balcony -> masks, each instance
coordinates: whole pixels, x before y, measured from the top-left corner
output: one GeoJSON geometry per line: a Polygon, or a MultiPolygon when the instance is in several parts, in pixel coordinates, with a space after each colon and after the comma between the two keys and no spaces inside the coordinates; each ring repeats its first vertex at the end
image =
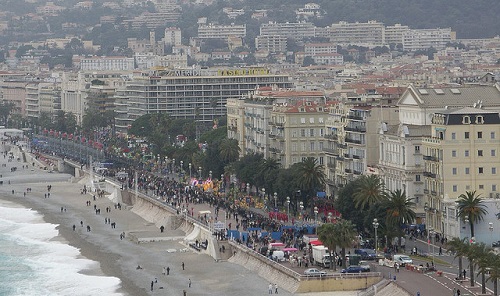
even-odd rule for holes
{"type": "Polygon", "coordinates": [[[363,142],[360,140],[358,140],[350,138],[345,138],[345,141],[351,143],[357,144],[361,144],[363,142]]]}
{"type": "Polygon", "coordinates": [[[335,164],[333,163],[328,162],[327,165],[328,168],[335,168],[335,164]]]}
{"type": "Polygon", "coordinates": [[[347,158],[351,158],[350,154],[348,153],[344,153],[344,157],[347,158]]]}
{"type": "Polygon", "coordinates": [[[325,133],[324,138],[328,139],[337,140],[338,138],[339,137],[335,134],[326,134],[325,133]]]}
{"type": "Polygon", "coordinates": [[[337,153],[335,149],[327,148],[323,148],[323,150],[324,152],[333,154],[337,153]]]}
{"type": "Polygon", "coordinates": [[[338,142],[337,147],[341,149],[345,149],[348,147],[346,146],[348,145],[339,143],[338,142]]]}
{"type": "Polygon", "coordinates": [[[431,195],[436,196],[437,196],[437,192],[435,191],[431,191],[431,195]]]}
{"type": "Polygon", "coordinates": [[[423,172],[423,175],[427,177],[434,178],[436,178],[437,175],[435,173],[429,172],[423,172]]]}
{"type": "Polygon", "coordinates": [[[425,160],[433,161],[438,162],[439,160],[436,156],[424,155],[423,158],[425,160]]]}
{"type": "Polygon", "coordinates": [[[361,159],[361,156],[357,155],[352,155],[352,158],[357,159],[361,159]]]}
{"type": "Polygon", "coordinates": [[[352,173],[352,170],[350,169],[345,169],[344,171],[347,173],[352,173]]]}
{"type": "Polygon", "coordinates": [[[350,119],[359,120],[363,120],[365,119],[361,116],[355,115],[348,115],[347,118],[350,119]]]}
{"type": "Polygon", "coordinates": [[[337,156],[335,159],[338,161],[344,161],[344,158],[340,156],[337,156]]]}
{"type": "Polygon", "coordinates": [[[276,138],[278,136],[276,134],[270,133],[269,133],[268,137],[272,139],[276,138]]]}
{"type": "Polygon", "coordinates": [[[227,130],[236,131],[237,129],[237,127],[233,125],[226,127],[229,129],[227,130]]]}
{"type": "Polygon", "coordinates": [[[429,190],[428,189],[424,189],[424,194],[429,194],[429,190]]]}
{"type": "Polygon", "coordinates": [[[366,128],[364,127],[345,127],[344,129],[345,131],[358,132],[362,133],[366,132],[366,128]]]}

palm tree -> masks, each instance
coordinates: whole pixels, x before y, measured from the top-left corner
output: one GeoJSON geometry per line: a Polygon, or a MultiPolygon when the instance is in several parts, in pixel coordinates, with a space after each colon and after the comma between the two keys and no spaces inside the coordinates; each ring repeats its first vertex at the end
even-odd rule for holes
{"type": "Polygon", "coordinates": [[[387,225],[393,227],[398,236],[398,246],[401,247],[401,238],[403,235],[403,231],[401,226],[405,224],[410,224],[416,219],[416,215],[413,209],[417,205],[413,202],[413,198],[408,198],[405,193],[405,192],[398,188],[397,190],[389,192],[385,194],[385,205],[387,209],[387,213],[386,217],[387,225]]]}
{"type": "MultiPolygon", "coordinates": [[[[486,247],[484,243],[468,243],[467,256],[469,261],[470,277],[470,285],[473,286],[475,285],[475,279],[474,268],[477,263],[481,257],[486,251],[486,247]]],[[[483,276],[483,285],[484,283],[484,274],[483,276]]]]}
{"type": "Polygon", "coordinates": [[[337,234],[338,229],[335,224],[330,223],[326,223],[317,228],[318,239],[322,242],[324,246],[328,248],[329,255],[330,261],[330,268],[336,269],[336,260],[334,260],[332,254],[336,249],[338,245],[338,232],[337,234]]]}
{"type": "Polygon", "coordinates": [[[316,159],[312,157],[308,157],[300,163],[298,164],[297,171],[299,177],[298,182],[301,189],[307,192],[312,193],[316,190],[323,188],[326,178],[324,165],[318,163],[316,159]]]}
{"type": "Polygon", "coordinates": [[[357,234],[355,229],[355,225],[351,221],[342,219],[338,221],[334,224],[336,229],[337,237],[337,245],[341,248],[342,262],[342,266],[346,269],[346,254],[345,249],[351,247],[356,239],[357,234]]]}
{"type": "Polygon", "coordinates": [[[467,238],[461,239],[457,237],[453,237],[450,241],[447,242],[448,250],[455,253],[455,259],[457,256],[459,260],[458,262],[459,266],[458,277],[461,281],[462,277],[463,263],[463,256],[466,256],[467,254],[468,249],[467,238]]]}
{"type": "Polygon", "coordinates": [[[490,250],[478,259],[478,266],[479,272],[483,274],[487,273],[490,275],[486,281],[493,281],[493,290],[494,296],[498,296],[498,280],[500,277],[500,256],[497,255],[490,250]]]}
{"type": "Polygon", "coordinates": [[[476,190],[472,191],[466,191],[466,193],[459,196],[457,201],[458,207],[458,215],[463,219],[469,221],[470,227],[471,238],[475,237],[474,236],[474,224],[481,221],[486,214],[488,213],[486,209],[486,205],[483,204],[483,198],[478,193],[476,196],[476,190]]]}
{"type": "Polygon", "coordinates": [[[474,265],[478,267],[478,274],[480,273],[482,277],[481,282],[482,294],[486,294],[486,276],[487,270],[480,268],[484,266],[489,266],[490,263],[484,260],[489,257],[488,256],[491,250],[491,248],[487,247],[484,243],[480,243],[478,244],[471,244],[471,251],[474,252],[474,257],[476,258],[474,262],[474,265]]]}
{"type": "Polygon", "coordinates": [[[378,176],[374,175],[364,175],[358,178],[359,183],[359,187],[354,194],[355,206],[359,209],[364,209],[367,205],[371,205],[379,201],[383,198],[384,186],[382,180],[378,176]]]}
{"type": "Polygon", "coordinates": [[[240,147],[238,145],[238,141],[235,139],[231,139],[225,138],[227,139],[222,140],[219,146],[220,155],[221,159],[225,163],[229,163],[234,161],[238,159],[240,151],[241,151],[240,147]]]}

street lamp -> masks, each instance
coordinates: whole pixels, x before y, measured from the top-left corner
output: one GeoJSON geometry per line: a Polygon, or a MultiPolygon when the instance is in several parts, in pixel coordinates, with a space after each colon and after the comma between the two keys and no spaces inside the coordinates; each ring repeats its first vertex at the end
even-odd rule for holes
{"type": "Polygon", "coordinates": [[[493,223],[491,222],[487,223],[489,224],[490,236],[491,243],[493,243],[492,239],[493,227],[493,223]]]}
{"type": "Polygon", "coordinates": [[[374,218],[372,224],[374,228],[375,234],[375,249],[377,253],[378,250],[378,235],[377,230],[379,226],[379,223],[377,218],[374,218]]]}
{"type": "Polygon", "coordinates": [[[191,181],[192,176],[192,172],[191,167],[192,169],[192,165],[190,162],[188,165],[189,169],[189,173],[190,179],[191,181]]]}
{"type": "Polygon", "coordinates": [[[199,179],[202,179],[202,174],[201,176],[202,172],[202,168],[201,165],[198,169],[199,175],[199,179]]]}
{"type": "Polygon", "coordinates": [[[210,169],[209,174],[209,178],[211,181],[212,177],[212,172],[210,169]]]}
{"type": "Polygon", "coordinates": [[[273,195],[274,195],[274,206],[276,210],[277,207],[277,194],[275,191],[273,195]]]}
{"type": "Polygon", "coordinates": [[[288,196],[286,197],[287,209],[287,218],[289,218],[289,211],[290,201],[290,197],[288,196]]]}
{"type": "Polygon", "coordinates": [[[318,212],[318,207],[316,206],[314,207],[315,221],[315,226],[317,223],[317,218],[318,214],[319,210],[318,212]]]}
{"type": "Polygon", "coordinates": [[[328,218],[329,223],[333,222],[332,221],[332,214],[330,211],[327,216],[328,218]]]}
{"type": "Polygon", "coordinates": [[[250,184],[248,183],[246,183],[247,194],[250,195],[250,184]]]}
{"type": "Polygon", "coordinates": [[[299,204],[300,212],[300,214],[303,218],[303,213],[304,205],[302,201],[300,201],[299,204]]]}
{"type": "MultiPolygon", "coordinates": [[[[429,228],[428,237],[429,235],[428,239],[428,243],[432,244],[432,264],[434,267],[434,243],[432,241],[432,237],[434,233],[434,229],[433,228],[429,228]]],[[[428,246],[428,252],[429,250],[429,244],[428,246]]]]}
{"type": "Polygon", "coordinates": [[[175,157],[172,161],[172,173],[175,173],[176,168],[175,167],[175,160],[176,162],[175,157]]]}
{"type": "Polygon", "coordinates": [[[183,162],[181,159],[180,164],[180,171],[182,174],[183,170],[183,162]]]}

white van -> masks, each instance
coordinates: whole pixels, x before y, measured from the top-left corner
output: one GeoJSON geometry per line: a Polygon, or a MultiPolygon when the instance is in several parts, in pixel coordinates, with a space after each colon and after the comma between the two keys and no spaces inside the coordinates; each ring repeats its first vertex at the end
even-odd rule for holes
{"type": "Polygon", "coordinates": [[[394,254],[393,257],[393,261],[401,266],[405,266],[407,264],[413,264],[413,263],[412,259],[408,256],[403,254],[394,254]]]}

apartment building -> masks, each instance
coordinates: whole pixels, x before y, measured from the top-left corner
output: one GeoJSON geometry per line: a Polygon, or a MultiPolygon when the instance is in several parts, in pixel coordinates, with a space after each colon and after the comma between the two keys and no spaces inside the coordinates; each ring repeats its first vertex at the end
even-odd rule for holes
{"type": "Polygon", "coordinates": [[[135,67],[134,58],[122,57],[117,56],[109,57],[101,57],[96,56],[92,57],[86,57],[81,59],[79,63],[79,69],[83,71],[129,71],[134,70],[135,67]]]}
{"type": "Polygon", "coordinates": [[[289,23],[290,22],[282,23],[271,22],[265,23],[260,25],[260,36],[283,36],[287,38],[292,38],[297,40],[301,40],[305,38],[315,37],[316,36],[315,32],[316,28],[312,23],[307,22],[303,22],[289,23]]]}
{"type": "Polygon", "coordinates": [[[384,36],[385,32],[384,24],[376,21],[369,21],[365,23],[350,23],[343,21],[327,27],[327,35],[331,42],[342,45],[356,45],[372,47],[385,45],[385,38],[384,36]]]}
{"type": "Polygon", "coordinates": [[[165,45],[170,45],[177,46],[181,45],[182,37],[182,33],[180,29],[175,27],[169,27],[165,29],[164,34],[164,40],[163,40],[165,45]]]}
{"type": "Polygon", "coordinates": [[[126,133],[128,126],[137,118],[148,113],[167,113],[174,118],[189,118],[203,122],[209,122],[215,119],[226,115],[226,105],[227,99],[243,96],[261,86],[274,86],[278,88],[289,88],[293,85],[289,80],[288,75],[273,74],[266,68],[225,68],[197,69],[190,68],[188,69],[166,69],[143,73],[139,73],[126,83],[126,88],[117,92],[115,104],[117,116],[116,125],[120,131],[126,133]]]}
{"type": "Polygon", "coordinates": [[[304,53],[309,56],[314,56],[318,54],[328,54],[337,53],[337,45],[333,43],[306,43],[304,46],[304,53]]]}
{"type": "Polygon", "coordinates": [[[403,44],[403,38],[406,32],[410,30],[411,29],[407,26],[399,24],[395,24],[395,25],[385,27],[385,44],[389,45],[391,44],[395,44],[395,45],[399,44],[403,44]]]}
{"type": "Polygon", "coordinates": [[[316,64],[321,65],[342,65],[344,62],[344,56],[338,53],[320,53],[313,56],[312,57],[312,58],[316,64]]]}
{"type": "MultiPolygon", "coordinates": [[[[442,143],[439,132],[436,140],[436,130],[442,131],[443,127],[435,127],[435,115],[466,107],[481,106],[483,111],[495,111],[500,109],[500,89],[498,85],[481,86],[477,85],[468,87],[435,89],[417,88],[411,85],[405,90],[398,102],[399,118],[399,123],[385,125],[380,136],[380,161],[378,166],[381,177],[389,190],[402,189],[406,191],[406,195],[415,199],[416,205],[417,222],[432,226],[435,230],[447,235],[451,234],[444,231],[454,228],[447,228],[441,223],[442,219],[434,218],[429,221],[429,215],[434,215],[433,211],[450,211],[446,215],[450,216],[454,215],[454,201],[459,194],[452,195],[449,190],[445,193],[441,188],[440,183],[435,181],[438,175],[436,171],[441,168],[442,158],[436,150],[435,145],[442,143]],[[428,151],[430,146],[434,146],[433,151],[428,151]]],[[[455,140],[454,146],[459,147],[464,143],[455,140]]],[[[462,194],[465,189],[457,187],[457,190],[462,189],[462,194]]]]}
{"type": "Polygon", "coordinates": [[[271,53],[279,53],[286,52],[287,50],[287,38],[286,36],[278,35],[274,35],[270,36],[258,36],[255,38],[255,42],[256,50],[259,51],[265,51],[271,53]]]}
{"type": "Polygon", "coordinates": [[[432,47],[437,50],[441,50],[445,48],[447,43],[448,43],[455,39],[454,34],[451,30],[451,28],[439,29],[412,29],[405,32],[403,36],[403,49],[409,51],[424,50],[432,47]]]}
{"type": "Polygon", "coordinates": [[[246,37],[246,24],[240,25],[233,24],[229,25],[224,25],[214,24],[208,23],[210,24],[199,24],[198,29],[198,38],[203,39],[228,39],[228,37],[246,37]]]}

